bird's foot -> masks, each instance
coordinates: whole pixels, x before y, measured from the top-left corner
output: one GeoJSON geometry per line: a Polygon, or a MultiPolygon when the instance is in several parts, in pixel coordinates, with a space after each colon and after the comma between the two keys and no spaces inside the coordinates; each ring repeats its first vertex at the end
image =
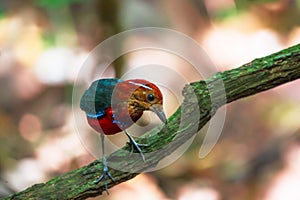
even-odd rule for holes
{"type": "Polygon", "coordinates": [[[140,155],[143,161],[145,162],[145,158],[141,149],[141,147],[146,147],[149,145],[147,144],[141,144],[136,142],[130,134],[125,131],[126,135],[128,136],[129,140],[128,144],[129,144],[131,148],[130,157],[135,149],[140,155]]]}
{"type": "Polygon", "coordinates": [[[146,147],[149,145],[145,144],[141,144],[134,141],[136,140],[131,141],[131,140],[126,144],[130,145],[131,149],[130,156],[131,158],[131,156],[134,151],[134,150],[138,151],[138,152],[145,163],[145,158],[141,149],[141,147],[146,147]]]}
{"type": "Polygon", "coordinates": [[[105,189],[107,193],[108,194],[109,194],[108,189],[107,181],[107,177],[111,179],[114,183],[115,181],[115,180],[108,170],[108,168],[106,164],[104,164],[103,171],[102,175],[96,180],[95,179],[94,183],[97,184],[101,181],[103,180],[105,185],[105,189]]]}

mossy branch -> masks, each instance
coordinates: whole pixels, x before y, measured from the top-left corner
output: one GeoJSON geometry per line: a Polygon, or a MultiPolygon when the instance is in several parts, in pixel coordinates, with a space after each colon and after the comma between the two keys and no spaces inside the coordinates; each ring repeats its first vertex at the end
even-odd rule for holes
{"type": "MultiPolygon", "coordinates": [[[[218,73],[208,79],[192,83],[184,88],[183,92],[184,100],[182,104],[178,109],[168,120],[168,124],[156,128],[148,132],[136,141],[150,145],[142,149],[146,158],[145,164],[135,153],[129,160],[129,147],[125,147],[107,156],[111,174],[112,174],[116,181],[112,182],[108,179],[108,186],[111,187],[134,177],[143,171],[156,166],[158,162],[168,155],[184,143],[195,134],[195,130],[200,130],[211,118],[216,113],[217,109],[225,104],[275,87],[294,80],[300,78],[300,44],[294,46],[263,58],[256,59],[236,69],[218,73]],[[123,169],[123,171],[113,170],[115,169],[123,169]]],[[[38,184],[3,199],[82,199],[99,195],[105,190],[104,183],[94,184],[94,182],[102,172],[102,167],[101,160],[96,160],[88,165],[57,177],[45,183],[38,184]]]]}

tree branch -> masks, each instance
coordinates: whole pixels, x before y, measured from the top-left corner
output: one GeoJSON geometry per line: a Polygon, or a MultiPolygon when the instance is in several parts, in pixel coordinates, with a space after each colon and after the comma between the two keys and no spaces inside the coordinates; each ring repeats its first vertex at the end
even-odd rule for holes
{"type": "MultiPolygon", "coordinates": [[[[256,59],[249,63],[235,69],[216,74],[212,77],[186,86],[183,91],[184,100],[182,104],[178,109],[168,120],[168,124],[156,128],[148,132],[142,137],[137,140],[137,142],[150,144],[142,150],[145,152],[146,162],[142,162],[138,155],[133,155],[129,160],[129,147],[125,147],[107,156],[110,168],[110,171],[116,181],[108,180],[109,188],[134,177],[143,171],[156,166],[158,162],[168,155],[184,143],[195,134],[195,129],[200,130],[211,118],[216,113],[217,109],[225,104],[275,87],[291,81],[300,78],[300,44],[274,54],[262,58],[256,59]],[[123,171],[118,171],[113,169],[123,169],[123,171]],[[192,116],[199,116],[200,113],[200,118],[192,116]]],[[[82,199],[99,195],[105,190],[103,182],[94,185],[94,182],[102,172],[102,167],[101,160],[96,160],[88,165],[57,177],[45,183],[38,184],[3,199],[82,199]]]]}

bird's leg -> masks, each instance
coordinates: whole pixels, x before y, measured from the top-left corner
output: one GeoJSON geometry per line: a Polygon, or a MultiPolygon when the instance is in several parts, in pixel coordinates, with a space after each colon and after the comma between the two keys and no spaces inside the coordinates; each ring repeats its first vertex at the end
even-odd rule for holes
{"type": "Polygon", "coordinates": [[[105,135],[101,134],[101,138],[102,152],[103,169],[103,172],[101,176],[96,180],[93,182],[96,184],[103,180],[105,185],[105,187],[107,194],[109,194],[108,189],[107,181],[107,177],[109,177],[114,183],[115,181],[115,180],[112,176],[108,170],[107,163],[105,155],[104,146],[104,136],[105,135]]]}
{"type": "Polygon", "coordinates": [[[149,146],[146,144],[141,144],[137,143],[131,135],[125,130],[124,131],[125,133],[129,139],[129,144],[131,148],[131,150],[130,157],[131,155],[132,154],[134,149],[136,149],[139,153],[144,162],[145,162],[145,158],[142,151],[140,147],[145,146],[149,146]]]}

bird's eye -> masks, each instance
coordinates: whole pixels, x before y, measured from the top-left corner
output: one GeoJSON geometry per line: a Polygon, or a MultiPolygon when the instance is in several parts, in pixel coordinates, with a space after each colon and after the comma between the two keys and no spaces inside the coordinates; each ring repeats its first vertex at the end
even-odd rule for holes
{"type": "Polygon", "coordinates": [[[151,102],[155,100],[155,99],[154,95],[150,93],[150,94],[147,95],[147,98],[148,102],[151,102]]]}

